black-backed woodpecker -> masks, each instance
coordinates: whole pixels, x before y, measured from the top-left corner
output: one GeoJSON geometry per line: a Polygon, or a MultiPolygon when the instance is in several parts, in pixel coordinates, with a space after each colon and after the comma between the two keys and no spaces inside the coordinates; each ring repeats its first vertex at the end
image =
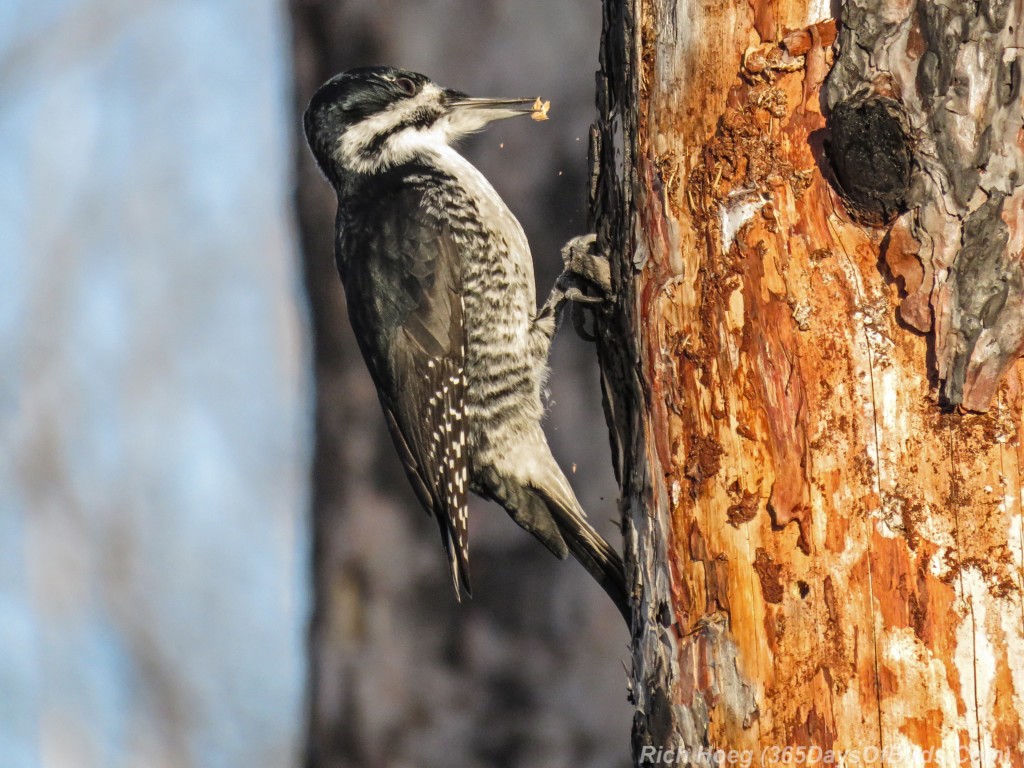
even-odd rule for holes
{"type": "MultiPolygon", "coordinates": [[[[557,313],[565,300],[586,300],[567,272],[557,282],[544,306],[537,308],[531,251],[521,225],[484,176],[451,146],[456,140],[496,120],[523,115],[546,118],[546,106],[533,99],[480,99],[440,87],[423,75],[386,66],[353,69],[330,79],[314,95],[304,115],[305,136],[321,170],[337,192],[336,256],[354,332],[376,387],[393,440],[418,498],[439,524],[457,597],[462,586],[468,591],[467,491],[503,505],[512,518],[562,560],[571,553],[604,588],[629,623],[623,565],[618,553],[590,526],[572,488],[553,457],[542,429],[542,391],[557,313]]],[[[566,249],[585,252],[592,238],[577,238],[566,249]]]]}

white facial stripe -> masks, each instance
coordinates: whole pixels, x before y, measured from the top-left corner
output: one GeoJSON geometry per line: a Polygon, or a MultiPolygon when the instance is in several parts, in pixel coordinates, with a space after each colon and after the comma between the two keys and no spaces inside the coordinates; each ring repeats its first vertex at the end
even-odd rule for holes
{"type": "Polygon", "coordinates": [[[377,137],[412,117],[421,109],[435,106],[442,101],[441,89],[429,82],[416,97],[404,99],[349,129],[339,139],[336,159],[343,168],[362,173],[373,173],[403,164],[426,154],[442,154],[455,140],[481,129],[494,120],[521,115],[522,111],[466,108],[456,110],[441,117],[428,127],[411,126],[391,134],[379,149],[373,152],[367,151],[377,137]]]}
{"type": "Polygon", "coordinates": [[[360,172],[368,172],[383,165],[389,167],[411,159],[416,145],[429,144],[443,139],[443,131],[437,133],[435,125],[427,129],[410,127],[392,135],[383,146],[377,158],[367,158],[366,148],[381,134],[411,118],[420,110],[437,105],[441,99],[441,89],[429,82],[416,96],[402,100],[352,127],[341,136],[336,157],[342,166],[360,172]],[[424,136],[417,141],[414,135],[424,136]]]}

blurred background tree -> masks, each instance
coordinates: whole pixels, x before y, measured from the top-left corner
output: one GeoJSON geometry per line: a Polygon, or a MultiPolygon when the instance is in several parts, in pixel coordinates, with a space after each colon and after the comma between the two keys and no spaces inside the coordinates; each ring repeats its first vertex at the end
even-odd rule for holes
{"type": "Polygon", "coordinates": [[[6,768],[144,766],[286,766],[297,750],[296,722],[301,719],[307,536],[303,525],[308,457],[308,370],[292,223],[287,40],[284,10],[268,0],[211,3],[21,2],[0,3],[0,498],[0,764],[6,768]]]}
{"type": "MultiPolygon", "coordinates": [[[[474,601],[455,605],[435,527],[417,507],[395,458],[361,361],[356,359],[330,255],[333,205],[327,185],[314,176],[297,129],[306,98],[323,78],[351,65],[387,61],[423,71],[452,86],[481,95],[542,94],[554,102],[550,123],[501,127],[474,140],[467,150],[524,220],[545,289],[557,269],[559,244],[585,229],[586,149],[600,21],[598,6],[577,0],[530,8],[512,2],[242,3],[9,0],[0,5],[0,552],[0,760],[4,768],[155,766],[287,766],[304,761],[307,621],[315,603],[311,757],[314,765],[615,765],[627,762],[629,710],[621,666],[628,640],[614,609],[575,563],[558,563],[490,504],[473,507],[474,601]],[[316,602],[310,576],[311,529],[316,531],[316,602]]],[[[556,345],[549,435],[593,519],[615,541],[615,497],[592,350],[564,330],[556,345]]]]}

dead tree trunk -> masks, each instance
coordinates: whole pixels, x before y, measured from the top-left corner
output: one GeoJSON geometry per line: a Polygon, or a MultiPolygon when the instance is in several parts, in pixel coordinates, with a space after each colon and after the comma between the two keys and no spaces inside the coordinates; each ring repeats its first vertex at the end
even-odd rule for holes
{"type": "Polygon", "coordinates": [[[758,765],[875,765],[1024,766],[1024,636],[1021,413],[1022,249],[1021,3],[846,0],[838,23],[822,18],[829,4],[804,0],[606,0],[592,207],[602,240],[615,255],[616,307],[600,328],[600,351],[625,512],[627,557],[638,603],[633,645],[634,756],[637,763],[716,764],[702,749],[747,751],[758,765]]]}

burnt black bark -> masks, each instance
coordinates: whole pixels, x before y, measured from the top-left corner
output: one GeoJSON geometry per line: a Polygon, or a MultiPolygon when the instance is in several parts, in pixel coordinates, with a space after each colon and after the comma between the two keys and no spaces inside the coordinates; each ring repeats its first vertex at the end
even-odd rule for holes
{"type": "Polygon", "coordinates": [[[837,59],[824,89],[833,148],[829,156],[852,215],[868,210],[867,223],[884,227],[897,215],[921,246],[919,254],[925,277],[904,303],[903,319],[922,332],[934,332],[935,358],[942,402],[975,410],[987,410],[1003,373],[1022,353],[1024,338],[1021,254],[1008,252],[1009,230],[1004,213],[1021,207],[1024,161],[1019,135],[1021,123],[1021,8],[1004,0],[965,3],[958,0],[920,1],[896,12],[886,0],[848,0],[842,4],[837,59]],[[895,124],[878,131],[886,122],[882,113],[894,116],[903,129],[903,141],[889,139],[898,135],[895,124]],[[909,178],[905,178],[901,144],[912,154],[909,178]],[[863,145],[847,157],[840,149],[850,143],[863,145]],[[859,122],[865,132],[862,140],[853,135],[859,122]],[[930,308],[930,318],[919,310],[925,302],[930,308]],[[874,118],[863,110],[874,104],[874,118]]]}
{"type": "Polygon", "coordinates": [[[633,761],[640,766],[644,748],[669,749],[682,743],[691,748],[707,747],[708,714],[700,696],[687,708],[674,704],[673,688],[678,675],[677,648],[673,625],[667,525],[669,505],[666,488],[649,463],[647,441],[651,427],[646,421],[646,390],[638,343],[645,320],[640,314],[634,274],[644,265],[635,261],[634,199],[639,182],[636,169],[638,76],[634,52],[637,4],[629,0],[605,0],[597,97],[598,117],[591,134],[592,183],[590,209],[601,249],[611,256],[614,305],[597,323],[597,340],[606,418],[611,437],[615,470],[619,486],[626,569],[633,607],[631,702],[636,706],[632,729],[633,761]]]}
{"type": "Polygon", "coordinates": [[[841,102],[832,109],[829,119],[830,134],[824,145],[841,193],[846,199],[850,210],[859,220],[869,224],[887,224],[905,210],[911,178],[913,159],[912,140],[905,126],[905,117],[899,104],[891,99],[872,97],[841,102]]]}

